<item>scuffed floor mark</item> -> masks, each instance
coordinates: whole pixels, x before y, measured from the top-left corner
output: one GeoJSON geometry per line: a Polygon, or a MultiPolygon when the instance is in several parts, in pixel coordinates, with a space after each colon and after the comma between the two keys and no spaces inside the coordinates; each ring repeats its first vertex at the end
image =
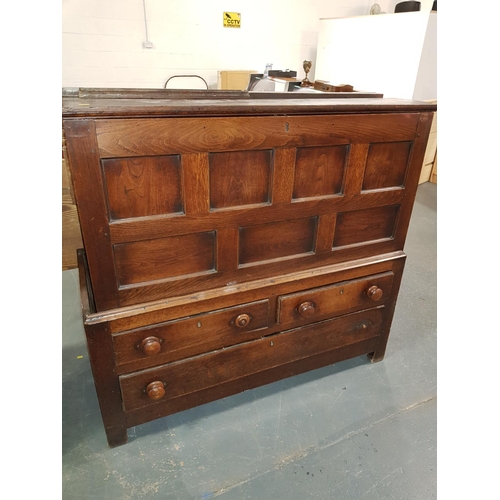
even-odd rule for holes
{"type": "Polygon", "coordinates": [[[397,473],[403,473],[403,468],[399,467],[378,481],[367,490],[361,497],[361,498],[365,497],[368,493],[372,492],[377,486],[390,477],[397,473]]]}
{"type": "MultiPolygon", "coordinates": [[[[363,433],[377,425],[396,417],[423,404],[428,403],[436,399],[436,395],[425,400],[418,402],[396,411],[360,429],[348,433],[335,441],[319,447],[312,446],[299,455],[290,455],[280,460],[279,467],[280,469],[299,459],[305,458],[315,453],[336,445],[361,433],[363,433]]],[[[213,498],[217,497],[234,489],[242,486],[271,472],[274,469],[270,469],[262,472],[231,485],[221,488],[213,493],[213,498]]],[[[392,472],[386,477],[382,479],[368,490],[363,496],[365,495],[388,477],[396,473],[396,472],[402,468],[399,468],[392,472]]]]}

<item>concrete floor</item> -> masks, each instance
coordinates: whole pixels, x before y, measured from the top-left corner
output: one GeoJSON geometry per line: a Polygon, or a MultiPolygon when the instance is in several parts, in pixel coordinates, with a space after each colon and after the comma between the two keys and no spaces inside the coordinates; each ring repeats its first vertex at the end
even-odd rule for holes
{"type": "Polygon", "coordinates": [[[436,230],[437,185],[426,183],[419,186],[405,249],[408,257],[385,359],[372,365],[365,356],[339,363],[161,419],[129,430],[129,444],[116,448],[108,448],[92,379],[81,319],[76,270],[62,272],[63,299],[62,316],[63,334],[63,454],[62,458],[63,500],[134,500],[143,499],[182,500],[201,499],[240,500],[369,499],[428,500],[436,498],[436,230]]]}

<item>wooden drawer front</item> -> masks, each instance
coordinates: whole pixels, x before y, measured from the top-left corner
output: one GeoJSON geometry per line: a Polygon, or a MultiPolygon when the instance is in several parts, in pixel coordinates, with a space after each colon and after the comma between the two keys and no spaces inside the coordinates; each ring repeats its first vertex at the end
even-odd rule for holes
{"type": "Polygon", "coordinates": [[[334,285],[313,289],[280,297],[278,303],[278,324],[285,325],[296,323],[301,324],[322,319],[328,316],[344,314],[357,309],[368,308],[384,303],[386,298],[390,295],[394,275],[391,271],[354,280],[341,282],[334,285]]]}
{"type": "Polygon", "coordinates": [[[384,308],[381,307],[314,324],[225,349],[192,359],[182,361],[120,377],[120,383],[125,411],[132,411],[151,404],[176,398],[245,377],[249,375],[342,347],[361,342],[379,335],[383,318],[384,308]]]}
{"type": "Polygon", "coordinates": [[[261,331],[268,327],[269,308],[268,299],[253,303],[239,306],[156,325],[151,327],[115,334],[113,340],[117,366],[122,373],[128,369],[140,369],[158,364],[172,361],[243,342],[261,335],[261,331]]]}

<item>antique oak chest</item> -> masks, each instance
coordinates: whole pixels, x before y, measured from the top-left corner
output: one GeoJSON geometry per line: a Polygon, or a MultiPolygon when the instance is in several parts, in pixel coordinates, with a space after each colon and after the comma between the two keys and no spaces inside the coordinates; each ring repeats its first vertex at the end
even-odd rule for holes
{"type": "Polygon", "coordinates": [[[384,357],[405,260],[403,250],[435,104],[379,98],[256,98],[245,95],[233,98],[213,93],[151,96],[128,94],[63,98],[63,123],[69,163],[84,245],[78,255],[84,324],[96,389],[110,447],[126,443],[128,428],[182,410],[345,359],[367,354],[375,362],[384,357]]]}

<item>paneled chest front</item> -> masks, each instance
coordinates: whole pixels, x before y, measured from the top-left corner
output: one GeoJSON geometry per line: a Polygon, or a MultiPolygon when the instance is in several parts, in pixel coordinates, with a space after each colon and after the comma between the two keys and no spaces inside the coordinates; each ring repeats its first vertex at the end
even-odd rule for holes
{"type": "Polygon", "coordinates": [[[129,427],[276,380],[365,353],[378,362],[384,355],[405,259],[403,248],[435,105],[387,99],[296,99],[274,100],[244,99],[64,99],[63,123],[72,178],[85,248],[79,252],[84,320],[91,363],[109,445],[125,443],[129,427]]]}

